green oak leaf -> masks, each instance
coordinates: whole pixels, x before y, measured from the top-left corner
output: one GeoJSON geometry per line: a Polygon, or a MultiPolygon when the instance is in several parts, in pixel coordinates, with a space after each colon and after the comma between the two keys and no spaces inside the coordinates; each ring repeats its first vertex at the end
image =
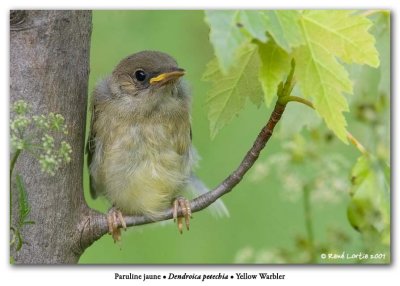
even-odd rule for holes
{"type": "Polygon", "coordinates": [[[207,102],[209,109],[208,117],[210,124],[210,130],[211,138],[214,138],[218,131],[228,123],[244,106],[247,97],[256,105],[260,105],[263,99],[263,92],[258,80],[258,75],[260,63],[256,45],[248,44],[241,47],[238,51],[234,64],[226,75],[223,74],[215,58],[209,63],[203,76],[203,80],[212,82],[213,85],[207,96],[207,102]]]}
{"type": "Polygon", "coordinates": [[[223,73],[226,74],[231,66],[234,64],[235,55],[238,49],[248,38],[240,29],[237,24],[239,11],[221,11],[218,10],[214,11],[205,11],[206,18],[205,19],[210,27],[210,41],[213,46],[219,64],[223,73]]]}

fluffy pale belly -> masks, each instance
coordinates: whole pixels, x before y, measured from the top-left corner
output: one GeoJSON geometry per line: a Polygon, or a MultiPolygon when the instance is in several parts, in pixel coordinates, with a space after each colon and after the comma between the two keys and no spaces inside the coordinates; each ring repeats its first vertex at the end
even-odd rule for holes
{"type": "Polygon", "coordinates": [[[185,152],[179,155],[175,141],[164,137],[165,132],[156,132],[153,130],[151,136],[147,135],[143,136],[135,131],[136,136],[124,135],[115,140],[104,150],[105,158],[102,165],[101,172],[104,179],[102,183],[104,187],[106,195],[113,204],[126,214],[144,214],[148,216],[155,217],[161,212],[171,206],[172,200],[176,197],[185,189],[190,173],[191,166],[190,143],[189,141],[185,152]]]}

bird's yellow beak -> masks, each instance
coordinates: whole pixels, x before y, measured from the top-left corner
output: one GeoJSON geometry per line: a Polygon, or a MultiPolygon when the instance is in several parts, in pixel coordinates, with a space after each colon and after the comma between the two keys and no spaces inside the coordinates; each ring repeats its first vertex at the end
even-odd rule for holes
{"type": "Polygon", "coordinates": [[[186,72],[182,69],[174,71],[171,72],[163,73],[157,76],[150,79],[150,84],[164,84],[170,81],[178,78],[184,75],[185,73],[186,72]]]}

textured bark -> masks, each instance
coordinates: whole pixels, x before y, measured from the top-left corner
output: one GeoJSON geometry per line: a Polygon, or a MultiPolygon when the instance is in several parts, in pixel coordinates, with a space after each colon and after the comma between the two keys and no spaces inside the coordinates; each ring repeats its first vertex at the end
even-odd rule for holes
{"type": "MultiPolygon", "coordinates": [[[[29,219],[36,223],[22,228],[23,245],[20,251],[16,252],[12,249],[11,254],[15,259],[15,264],[33,264],[76,263],[82,251],[78,245],[79,230],[78,226],[84,214],[88,212],[83,195],[82,175],[88,80],[91,25],[91,11],[11,11],[10,18],[10,86],[11,104],[17,100],[22,99],[30,103],[34,114],[60,113],[64,116],[68,125],[68,135],[60,135],[72,146],[71,163],[60,170],[53,177],[43,174],[36,159],[23,151],[19,157],[14,171],[22,176],[28,193],[28,199],[31,209],[29,219]]],[[[18,218],[18,196],[13,178],[11,182],[12,199],[12,219],[18,218]]]]}

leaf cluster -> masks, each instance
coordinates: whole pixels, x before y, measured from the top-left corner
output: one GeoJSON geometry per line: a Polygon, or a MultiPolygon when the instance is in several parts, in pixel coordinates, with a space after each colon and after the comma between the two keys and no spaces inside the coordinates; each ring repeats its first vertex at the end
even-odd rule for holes
{"type": "Polygon", "coordinates": [[[246,98],[258,106],[263,102],[268,106],[277,93],[277,86],[283,79],[292,58],[296,63],[296,78],[301,95],[312,102],[318,114],[339,139],[347,143],[346,130],[347,123],[343,113],[350,110],[346,96],[353,93],[353,85],[345,64],[367,65],[377,68],[380,63],[374,37],[370,32],[372,22],[361,12],[345,10],[336,10],[289,11],[282,10],[278,11],[206,11],[206,21],[210,27],[210,40],[214,48],[216,57],[208,65],[203,78],[214,85],[208,95],[209,115],[211,137],[215,137],[219,130],[230,121],[244,106],[246,98]]]}

